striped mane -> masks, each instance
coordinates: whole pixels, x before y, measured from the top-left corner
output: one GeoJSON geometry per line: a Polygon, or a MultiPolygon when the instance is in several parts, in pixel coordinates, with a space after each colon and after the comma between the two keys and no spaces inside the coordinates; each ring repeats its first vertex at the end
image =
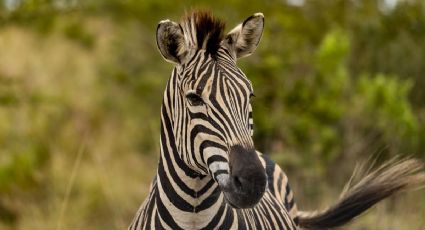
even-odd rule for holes
{"type": "Polygon", "coordinates": [[[210,54],[215,55],[220,46],[220,44],[224,37],[224,33],[225,23],[219,19],[215,18],[210,12],[206,11],[193,11],[186,14],[182,19],[180,24],[182,28],[184,35],[186,38],[186,47],[197,50],[201,49],[206,50],[206,52],[210,54]]]}

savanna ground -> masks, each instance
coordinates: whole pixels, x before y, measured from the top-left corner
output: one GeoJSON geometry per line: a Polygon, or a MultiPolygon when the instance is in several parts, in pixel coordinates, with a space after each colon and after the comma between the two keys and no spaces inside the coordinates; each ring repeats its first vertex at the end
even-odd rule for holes
{"type": "MultiPolygon", "coordinates": [[[[159,148],[159,116],[162,94],[172,66],[163,61],[156,49],[155,32],[157,22],[166,18],[178,20],[185,11],[194,7],[212,10],[218,16],[226,20],[228,30],[254,12],[264,12],[267,26],[256,54],[239,62],[240,67],[253,82],[256,97],[254,101],[255,142],[258,149],[269,154],[282,166],[289,176],[300,209],[316,209],[333,203],[357,163],[372,158],[378,158],[378,162],[396,155],[411,155],[425,160],[425,80],[423,76],[425,69],[425,4],[421,1],[302,0],[280,1],[231,1],[217,0],[212,4],[206,1],[181,1],[58,0],[2,0],[0,7],[0,229],[125,229],[147,193],[150,181],[155,173],[159,148]]],[[[425,229],[425,192],[419,190],[384,201],[346,229],[425,229]]]]}

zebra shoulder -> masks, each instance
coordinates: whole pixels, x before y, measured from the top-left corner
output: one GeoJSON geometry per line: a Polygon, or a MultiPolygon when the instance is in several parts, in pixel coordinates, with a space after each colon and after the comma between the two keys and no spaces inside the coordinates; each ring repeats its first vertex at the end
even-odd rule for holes
{"type": "Polygon", "coordinates": [[[288,177],[278,164],[277,164],[266,155],[261,153],[257,151],[263,162],[266,172],[268,179],[268,188],[270,192],[279,202],[283,203],[286,209],[296,224],[297,222],[297,206],[295,202],[294,195],[289,183],[288,177]]]}

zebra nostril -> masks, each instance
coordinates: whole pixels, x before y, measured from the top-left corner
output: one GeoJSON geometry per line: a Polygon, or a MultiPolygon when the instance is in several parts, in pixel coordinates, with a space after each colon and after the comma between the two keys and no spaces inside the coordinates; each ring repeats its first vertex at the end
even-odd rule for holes
{"type": "Polygon", "coordinates": [[[234,176],[233,179],[233,180],[235,187],[241,190],[243,186],[241,181],[239,177],[238,176],[234,176]]]}

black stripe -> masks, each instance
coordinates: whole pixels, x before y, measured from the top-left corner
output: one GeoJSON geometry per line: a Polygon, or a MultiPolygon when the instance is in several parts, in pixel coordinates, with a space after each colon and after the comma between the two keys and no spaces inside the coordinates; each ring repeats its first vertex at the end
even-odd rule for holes
{"type": "Polygon", "coordinates": [[[165,150],[164,155],[167,156],[171,153],[168,152],[168,148],[166,144],[167,139],[169,144],[170,144],[175,163],[186,173],[186,175],[192,178],[196,178],[198,175],[198,173],[192,169],[187,166],[186,163],[181,160],[177,150],[176,143],[174,139],[174,135],[171,130],[172,130],[172,127],[170,121],[167,116],[165,108],[162,111],[163,121],[161,127],[161,139],[163,143],[160,144],[162,145],[164,152],[165,150]],[[166,133],[167,131],[168,135],[166,133]]]}
{"type": "MultiPolygon", "coordinates": [[[[179,176],[173,167],[172,168],[173,162],[170,157],[170,153],[168,151],[167,146],[164,142],[163,144],[163,154],[162,154],[169,167],[167,169],[172,179],[184,192],[193,197],[195,197],[195,191],[191,189],[181,180],[181,176],[179,176]]],[[[181,169],[185,172],[187,176],[194,178],[196,178],[197,177],[193,174],[197,173],[191,169],[189,170],[188,166],[183,162],[181,160],[179,156],[175,156],[177,151],[173,151],[174,158],[174,162],[177,163],[178,167],[182,166],[183,167],[181,169]]],[[[161,156],[159,163],[158,173],[161,179],[161,182],[163,177],[166,178],[165,172],[163,166],[162,160],[163,160],[161,156]],[[159,174],[160,170],[164,174],[159,174]]]]}
{"type": "MultiPolygon", "coordinates": [[[[205,157],[204,150],[209,147],[212,147],[220,149],[224,151],[225,152],[227,152],[227,148],[219,143],[207,140],[206,140],[202,142],[199,148],[199,152],[201,153],[201,159],[204,164],[206,163],[205,161],[205,157]]],[[[207,165],[209,165],[208,163],[207,165]]]]}
{"type": "Polygon", "coordinates": [[[211,188],[215,183],[215,182],[212,178],[202,189],[197,192],[197,197],[200,197],[201,196],[211,188]]]}
{"type": "MultiPolygon", "coordinates": [[[[161,186],[163,187],[163,191],[164,193],[173,204],[175,206],[182,211],[191,212],[194,210],[194,207],[176,193],[176,192],[172,186],[165,172],[163,164],[162,165],[162,160],[160,159],[158,171],[158,175],[160,179],[161,186]]],[[[179,182],[175,181],[180,188],[187,194],[193,197],[194,198],[196,198],[196,193],[192,190],[189,188],[180,180],[179,182]]]]}
{"type": "MultiPolygon", "coordinates": [[[[178,226],[173,217],[172,217],[167,209],[162,202],[159,196],[158,194],[156,200],[158,212],[159,212],[163,221],[173,229],[178,230],[184,230],[179,226],[178,226]]],[[[158,217],[156,220],[155,229],[163,229],[164,227],[160,224],[159,219],[158,217]]]]}
{"type": "Polygon", "coordinates": [[[220,220],[225,210],[226,205],[222,205],[219,209],[218,211],[211,220],[202,230],[208,230],[217,228],[220,220]]]}
{"type": "Polygon", "coordinates": [[[204,200],[203,199],[202,203],[195,207],[195,211],[196,213],[200,212],[209,208],[217,202],[220,196],[220,188],[217,186],[213,192],[204,200]]]}
{"type": "Polygon", "coordinates": [[[225,216],[224,220],[222,224],[219,228],[219,230],[225,230],[230,229],[233,224],[233,220],[234,218],[232,208],[231,208],[227,205],[225,205],[226,209],[225,212],[225,216]]]}

